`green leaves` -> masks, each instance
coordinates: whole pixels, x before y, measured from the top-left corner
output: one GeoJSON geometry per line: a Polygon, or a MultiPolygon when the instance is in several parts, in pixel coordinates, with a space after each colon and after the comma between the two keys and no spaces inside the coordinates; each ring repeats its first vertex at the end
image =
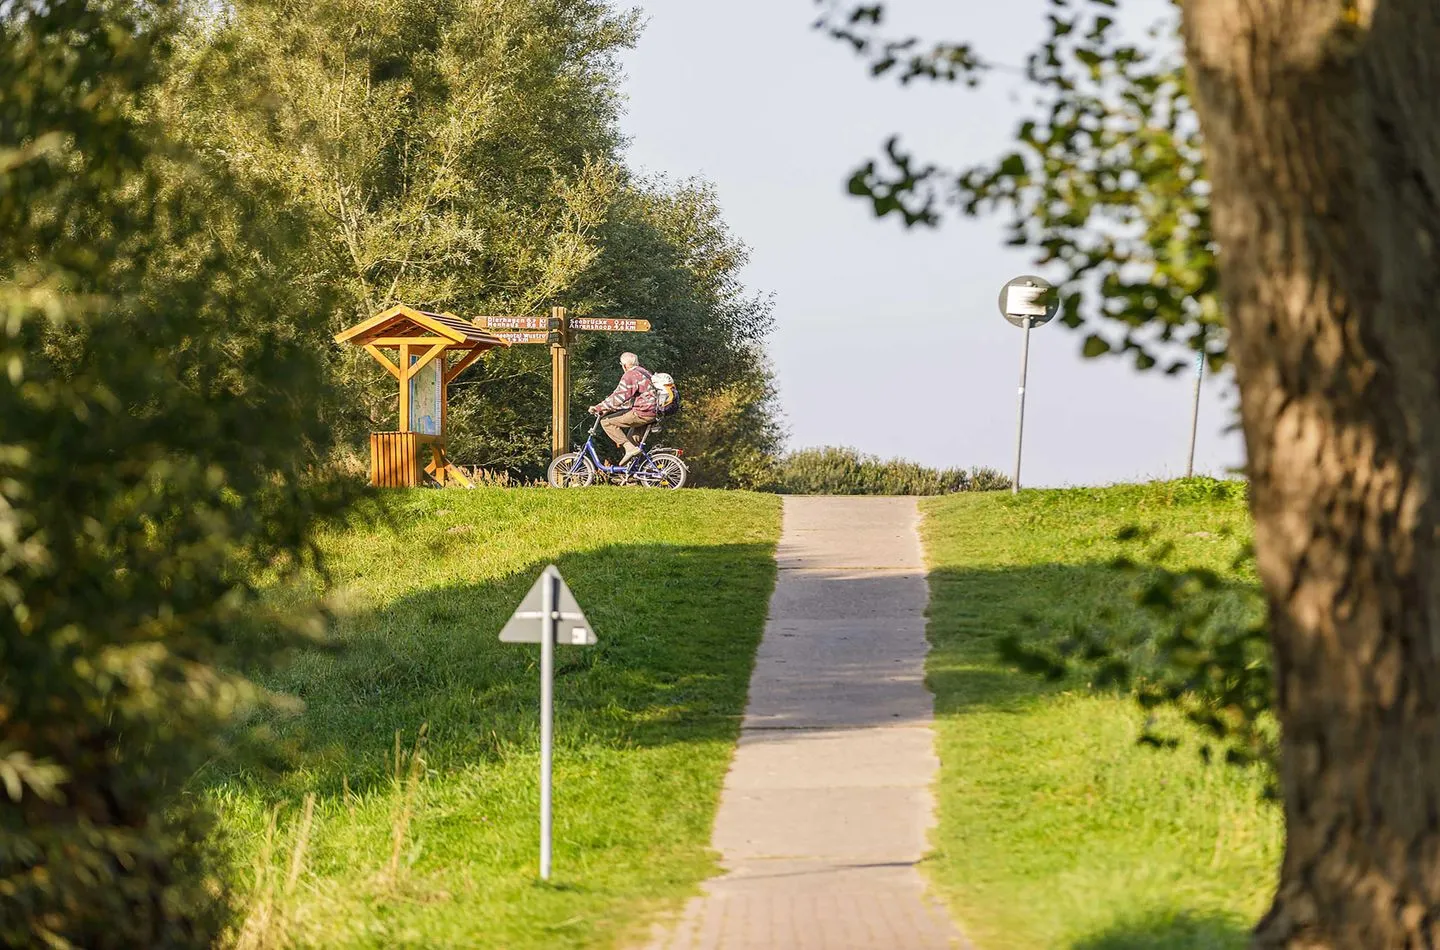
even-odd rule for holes
{"type": "MultiPolygon", "coordinates": [[[[1027,60],[1025,75],[1035,94],[1033,111],[1017,125],[1016,148],[973,168],[946,171],[903,153],[903,164],[892,138],[885,150],[887,162],[871,161],[851,181],[851,193],[870,199],[877,215],[900,214],[908,225],[939,223],[935,209],[948,200],[970,216],[999,213],[1008,217],[1007,245],[1042,248],[1035,261],[1062,271],[1061,291],[1076,304],[1067,308],[1065,323],[1074,328],[1115,323],[1158,330],[1097,353],[1096,333],[1086,334],[1084,354],[1133,353],[1138,369],[1177,365],[1181,349],[1204,354],[1215,370],[1225,364],[1224,341],[1212,331],[1223,325],[1201,138],[1188,95],[1187,78],[1177,55],[1178,8],[1174,8],[1158,50],[1125,42],[1114,27],[1113,0],[1093,0],[1083,5],[1051,0],[1047,35],[1027,60]]],[[[978,57],[968,78],[976,80],[989,69],[978,57]]],[[[873,45],[861,43],[862,54],[873,53],[873,45]]]]}
{"type": "Polygon", "coordinates": [[[347,495],[321,474],[330,432],[317,408],[329,399],[324,364],[309,341],[323,333],[328,297],[305,287],[307,270],[293,270],[296,220],[261,178],[238,176],[172,137],[155,102],[180,29],[180,9],[170,2],[23,1],[0,12],[0,215],[0,490],[0,709],[0,881],[0,945],[209,947],[225,929],[229,903],[206,813],[183,791],[200,763],[230,751],[222,737],[237,715],[262,706],[261,693],[231,671],[316,636],[319,614],[299,593],[282,613],[263,609],[256,586],[259,575],[290,584],[312,566],[312,530],[343,507],[347,495]]]}

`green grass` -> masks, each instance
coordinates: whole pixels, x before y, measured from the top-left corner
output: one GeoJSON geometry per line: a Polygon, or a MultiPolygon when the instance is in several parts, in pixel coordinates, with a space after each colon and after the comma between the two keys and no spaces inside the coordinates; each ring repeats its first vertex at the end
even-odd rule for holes
{"type": "Polygon", "coordinates": [[[264,684],[304,699],[304,712],[268,723],[292,763],[281,771],[213,771],[201,776],[219,809],[251,891],[251,918],[241,945],[554,948],[607,946],[638,931],[648,912],[672,904],[717,870],[707,844],[721,784],[731,755],[773,578],[780,504],[769,496],[697,491],[662,493],[605,489],[572,492],[480,490],[392,494],[388,526],[358,525],[326,537],[342,650],[305,652],[264,684]],[[538,883],[538,646],[500,645],[497,633],[545,563],[556,562],[598,632],[599,646],[557,650],[554,875],[549,884],[538,883]],[[313,819],[304,819],[304,800],[314,795],[313,819]]]}
{"type": "Polygon", "coordinates": [[[1122,548],[1113,535],[1126,524],[1152,526],[1176,548],[1170,561],[1228,570],[1237,545],[1249,531],[1243,500],[1232,485],[1200,481],[1116,488],[954,496],[923,502],[925,539],[932,570],[929,682],[936,695],[941,813],[927,872],[973,941],[984,950],[1054,948],[1094,950],[1239,948],[1268,902],[1283,840],[1278,810],[1259,800],[1260,778],[1221,765],[1205,766],[1192,746],[1169,752],[1136,746],[1144,718],[1130,698],[1096,693],[1081,682],[1045,683],[997,659],[997,639],[1010,632],[1038,641],[1080,625],[1102,625],[1101,611],[1128,605],[1127,583],[1105,566],[1122,548]]]}

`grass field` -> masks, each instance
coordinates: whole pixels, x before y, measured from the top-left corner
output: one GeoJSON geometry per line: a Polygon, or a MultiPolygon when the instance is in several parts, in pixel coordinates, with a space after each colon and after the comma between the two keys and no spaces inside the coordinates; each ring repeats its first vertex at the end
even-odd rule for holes
{"type": "Polygon", "coordinates": [[[1143,716],[1129,698],[1095,694],[1079,681],[1048,685],[997,660],[996,640],[1010,631],[1040,639],[1075,626],[1097,624],[1103,607],[1127,604],[1126,582],[1104,566],[1122,549],[1113,537],[1126,524],[1152,526],[1176,546],[1174,561],[1228,570],[1237,542],[1224,533],[1249,534],[1243,502],[1221,484],[1198,482],[1095,489],[953,496],[924,502],[924,535],[932,568],[929,679],[936,701],[942,776],[935,852],[926,870],[980,950],[1064,949],[1103,950],[1238,948],[1268,901],[1282,843],[1278,810],[1258,800],[1259,779],[1224,766],[1204,766],[1193,748],[1165,752],[1137,746],[1143,716]]]}
{"type": "Polygon", "coordinates": [[[241,946],[473,947],[522,948],[604,947],[641,926],[648,911],[673,901],[714,871],[708,838],[773,580],[780,505],[775,497],[700,491],[664,493],[603,489],[571,492],[476,490],[390,495],[388,526],[359,526],[327,536],[341,650],[306,652],[265,684],[304,699],[305,712],[271,723],[294,763],[279,772],[205,772],[202,776],[236,848],[253,896],[241,946]],[[538,884],[538,647],[499,644],[498,631],[546,563],[556,562],[598,632],[599,646],[557,650],[554,878],[538,884]]]}

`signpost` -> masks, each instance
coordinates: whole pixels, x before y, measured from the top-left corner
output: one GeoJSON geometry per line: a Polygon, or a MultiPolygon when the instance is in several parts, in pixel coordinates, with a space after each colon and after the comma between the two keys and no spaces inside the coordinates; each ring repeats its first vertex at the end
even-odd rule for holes
{"type": "Polygon", "coordinates": [[[549,316],[483,316],[475,318],[475,324],[510,344],[549,344],[551,351],[552,373],[552,459],[569,451],[569,402],[570,398],[569,339],[571,331],[590,332],[649,332],[652,326],[648,320],[631,318],[569,317],[565,307],[554,307],[549,316]]]}
{"type": "Polygon", "coordinates": [[[1041,277],[1024,275],[1007,282],[1000,291],[999,300],[1000,313],[1008,322],[1024,331],[1018,399],[1017,438],[1012,493],[1018,493],[1020,484],[1025,398],[1028,367],[1029,338],[1031,329],[1042,326],[1054,319],[1060,311],[1058,296],[1054,294],[1052,285],[1041,277]]]}
{"type": "Polygon", "coordinates": [[[1188,458],[1187,462],[1186,479],[1194,476],[1194,465],[1198,428],[1198,417],[1200,406],[1201,389],[1205,370],[1205,354],[1203,350],[1197,356],[1197,372],[1194,387],[1188,458]]]}
{"type": "Polygon", "coordinates": [[[540,878],[548,881],[551,871],[552,826],[553,678],[555,643],[583,646],[594,645],[597,641],[593,630],[557,568],[552,565],[546,568],[500,633],[499,640],[509,643],[539,643],[541,648],[541,701],[540,718],[541,742],[540,787],[540,878]]]}

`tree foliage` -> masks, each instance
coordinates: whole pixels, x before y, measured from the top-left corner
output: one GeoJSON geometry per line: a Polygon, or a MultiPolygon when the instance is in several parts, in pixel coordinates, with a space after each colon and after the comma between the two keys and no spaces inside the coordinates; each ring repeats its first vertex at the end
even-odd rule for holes
{"type": "MultiPolygon", "coordinates": [[[[1124,36],[1118,23],[1115,0],[1049,0],[1048,35],[1022,67],[1032,111],[1019,121],[1013,149],[983,165],[957,170],[918,161],[893,138],[881,158],[864,163],[849,180],[850,192],[871,202],[877,215],[899,214],[908,225],[937,225],[947,204],[969,215],[1005,213],[1012,245],[1035,248],[1035,263],[1057,271],[1069,327],[1085,327],[1084,356],[1128,352],[1142,370],[1164,359],[1167,372],[1178,372],[1193,364],[1172,343],[1205,354],[1213,370],[1224,365],[1223,323],[1201,133],[1189,96],[1184,64],[1177,47],[1178,7],[1141,42],[1124,36]]],[[[883,5],[855,6],[820,0],[824,8],[819,25],[869,59],[877,76],[898,72],[901,80],[961,81],[973,85],[1005,67],[989,62],[968,44],[940,43],[924,49],[917,40],[885,38],[883,5]]]]}
{"type": "Polygon", "coordinates": [[[0,911],[0,941],[9,946],[159,947],[208,945],[226,923],[225,889],[209,861],[215,845],[207,817],[181,789],[199,763],[215,751],[220,726],[266,697],[230,669],[314,627],[313,615],[267,616],[252,581],[261,569],[293,570],[307,558],[311,526],[339,502],[310,469],[329,437],[312,407],[323,398],[323,374],[308,340],[318,315],[294,308],[284,214],[264,211],[277,197],[182,149],[144,108],[167,66],[180,15],[174,4],[120,0],[24,0],[0,8],[0,605],[0,911]]]}
{"type": "MultiPolygon", "coordinates": [[[[651,366],[683,379],[693,406],[765,374],[753,355],[771,321],[768,301],[746,296],[736,277],[745,251],[726,230],[713,196],[703,185],[648,183],[631,177],[620,158],[618,54],[636,41],[639,19],[598,0],[447,0],[437,3],[408,0],[235,0],[221,17],[199,19],[185,45],[185,61],[168,86],[168,102],[193,145],[266,180],[315,222],[302,269],[342,295],[330,325],[335,331],[398,301],[462,314],[542,314],[559,304],[575,315],[629,315],[650,319],[657,330],[643,339],[580,335],[572,357],[577,404],[614,385],[613,354],[634,347],[651,366]]],[[[451,405],[450,450],[458,460],[535,475],[549,459],[549,353],[541,346],[522,346],[491,354],[458,382],[451,405]]],[[[332,362],[345,397],[327,413],[344,438],[357,447],[366,430],[394,425],[394,383],[360,351],[336,352],[332,362]]],[[[774,414],[761,386],[755,409],[764,419],[747,444],[763,452],[774,414]]]]}

